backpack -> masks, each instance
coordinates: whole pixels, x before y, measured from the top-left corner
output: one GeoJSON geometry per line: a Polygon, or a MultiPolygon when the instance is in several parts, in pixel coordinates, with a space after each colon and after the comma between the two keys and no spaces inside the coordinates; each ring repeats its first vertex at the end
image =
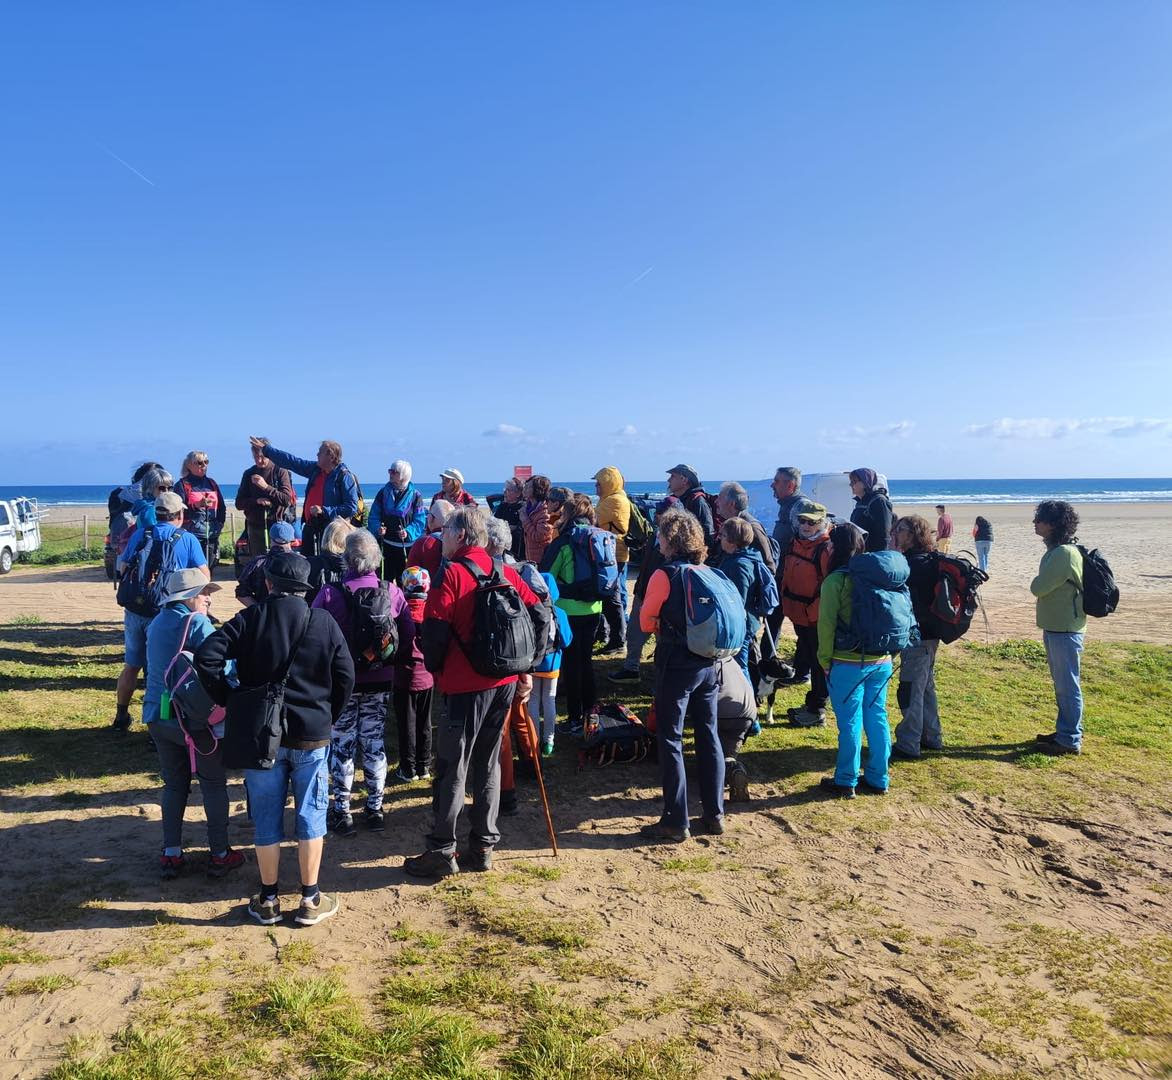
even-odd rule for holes
{"type": "Polygon", "coordinates": [[[337,587],[345,599],[349,618],[349,630],[345,638],[357,673],[378,671],[393,663],[399,646],[398,630],[392,611],[391,597],[388,587],[362,587],[352,591],[343,585],[337,587]]]}
{"type": "Polygon", "coordinates": [[[165,582],[172,571],[179,569],[175,548],[182,533],[177,528],[165,539],[158,538],[153,527],[149,527],[134,551],[127,560],[127,566],[118,585],[116,596],[117,603],[127,610],[146,618],[153,618],[162,607],[165,582]]]}
{"type": "Polygon", "coordinates": [[[630,509],[629,524],[624,539],[628,546],[641,547],[652,538],[653,530],[647,518],[637,503],[629,499],[630,509]]]}
{"type": "Polygon", "coordinates": [[[907,583],[910,571],[905,558],[899,552],[886,550],[878,552],[864,552],[853,557],[841,572],[846,572],[852,582],[850,627],[844,628],[840,622],[835,634],[835,649],[875,656],[897,653],[919,642],[919,632],[907,583]]]}
{"type": "Polygon", "coordinates": [[[713,660],[738,655],[744,643],[747,625],[745,607],[735,586],[722,572],[711,567],[687,564],[679,567],[675,577],[682,589],[685,618],[683,633],[687,649],[697,656],[713,660]]]}
{"type": "Polygon", "coordinates": [[[613,594],[618,585],[618,570],[615,535],[606,530],[591,526],[573,526],[569,532],[566,540],[572,550],[574,578],[572,583],[559,587],[561,597],[566,599],[591,602],[603,599],[613,594]]]}
{"type": "Polygon", "coordinates": [[[928,630],[941,642],[952,643],[967,633],[975,613],[980,604],[978,592],[979,586],[988,580],[988,575],[973,565],[967,558],[942,553],[935,553],[936,578],[931,604],[920,620],[921,629],[928,630]]]}
{"type": "Polygon", "coordinates": [[[651,753],[655,738],[647,727],[628,707],[616,702],[610,702],[594,709],[586,719],[580,739],[579,769],[588,762],[599,767],[615,763],[625,763],[641,761],[651,753]]]}
{"type": "Polygon", "coordinates": [[[493,558],[491,574],[485,574],[471,559],[456,559],[475,579],[473,630],[471,642],[459,642],[473,670],[484,677],[498,679],[529,672],[534,665],[537,649],[532,619],[517,590],[505,576],[502,559],[493,558]]]}
{"type": "Polygon", "coordinates": [[[755,580],[750,588],[746,608],[748,614],[759,617],[766,617],[779,605],[780,599],[775,576],[766,565],[763,559],[754,559],[755,580]]]}
{"type": "Polygon", "coordinates": [[[1097,618],[1105,617],[1115,611],[1119,603],[1120,593],[1108,562],[1098,549],[1088,549],[1081,545],[1076,545],[1083,558],[1083,608],[1086,615],[1097,618]]]}
{"type": "Polygon", "coordinates": [[[355,483],[357,498],[357,511],[350,519],[351,523],[356,527],[361,527],[365,525],[366,519],[366,506],[360,482],[356,474],[345,465],[343,470],[352,477],[355,483]]]}
{"type": "MultiPolygon", "coordinates": [[[[163,720],[175,719],[184,735],[191,754],[195,752],[194,736],[208,731],[215,724],[223,720],[226,709],[215,704],[199,680],[193,662],[193,651],[184,648],[194,616],[189,616],[185,621],[183,635],[176,653],[163,674],[164,698],[161,704],[160,715],[163,720]]],[[[213,746],[205,755],[214,751],[217,740],[213,739],[213,746]]]]}
{"type": "Polygon", "coordinates": [[[708,505],[713,525],[714,534],[718,534],[723,520],[718,514],[716,507],[717,497],[707,492],[702,488],[697,488],[687,493],[681,502],[684,508],[694,513],[693,508],[698,498],[708,505]]]}

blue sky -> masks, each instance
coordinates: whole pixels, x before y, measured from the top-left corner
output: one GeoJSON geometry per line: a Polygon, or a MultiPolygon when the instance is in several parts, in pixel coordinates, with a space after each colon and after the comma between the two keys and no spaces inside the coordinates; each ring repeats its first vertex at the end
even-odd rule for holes
{"type": "Polygon", "coordinates": [[[6,154],[0,177],[0,362],[4,380],[2,483],[114,482],[146,455],[174,464],[193,445],[210,450],[215,474],[231,481],[247,461],[248,432],[311,455],[321,437],[338,437],[359,474],[381,474],[391,457],[408,456],[422,478],[452,462],[472,480],[494,480],[522,461],[559,477],[586,476],[608,461],[641,478],[687,459],[709,476],[765,477],[782,461],[825,471],[865,464],[905,477],[1166,475],[1172,434],[1172,7],[1164,3],[856,3],[341,4],[8,6],[0,26],[0,131],[6,154]]]}

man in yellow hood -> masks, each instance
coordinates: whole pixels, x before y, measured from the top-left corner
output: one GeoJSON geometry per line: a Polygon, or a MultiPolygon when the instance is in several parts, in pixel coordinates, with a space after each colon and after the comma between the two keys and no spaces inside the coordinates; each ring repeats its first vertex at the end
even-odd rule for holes
{"type": "Polygon", "coordinates": [[[618,565],[618,589],[603,601],[603,617],[607,632],[604,654],[625,654],[626,644],[628,593],[627,595],[627,576],[629,553],[625,540],[630,524],[630,502],[624,490],[624,477],[615,466],[607,466],[600,469],[594,477],[599,500],[595,511],[597,527],[610,531],[616,535],[616,558],[618,565]]]}

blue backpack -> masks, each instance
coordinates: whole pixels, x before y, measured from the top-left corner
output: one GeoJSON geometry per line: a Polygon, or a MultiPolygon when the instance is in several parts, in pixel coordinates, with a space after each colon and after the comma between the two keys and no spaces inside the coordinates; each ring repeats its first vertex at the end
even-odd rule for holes
{"type": "Polygon", "coordinates": [[[755,580],[750,589],[746,609],[748,614],[759,617],[766,617],[781,603],[775,576],[766,565],[763,559],[754,559],[755,580]]]}
{"type": "Polygon", "coordinates": [[[618,567],[615,535],[606,530],[591,526],[576,525],[569,531],[568,540],[573,555],[574,579],[572,583],[559,586],[561,598],[591,602],[608,598],[618,587],[618,567]]]}
{"type": "Polygon", "coordinates": [[[166,539],[157,535],[157,526],[151,526],[145,532],[134,551],[126,559],[126,568],[118,584],[116,595],[116,602],[127,610],[146,618],[153,618],[162,607],[166,580],[172,571],[179,569],[175,548],[183,533],[176,527],[166,539]]]}
{"type": "Polygon", "coordinates": [[[865,552],[853,557],[841,572],[847,573],[851,581],[851,615],[849,627],[837,626],[835,638],[835,648],[868,656],[894,654],[919,642],[920,636],[907,583],[911,571],[902,553],[890,550],[865,552]]]}
{"type": "Polygon", "coordinates": [[[685,637],[688,650],[697,656],[715,660],[737,655],[743,646],[747,627],[745,607],[735,586],[729,578],[719,570],[704,565],[681,565],[677,578],[683,591],[683,603],[685,615],[685,637]]]}

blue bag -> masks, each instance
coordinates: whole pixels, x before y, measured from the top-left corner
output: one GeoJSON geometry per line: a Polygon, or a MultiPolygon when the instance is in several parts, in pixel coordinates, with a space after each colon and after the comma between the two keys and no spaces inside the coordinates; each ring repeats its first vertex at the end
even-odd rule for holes
{"type": "Polygon", "coordinates": [[[865,552],[853,557],[844,569],[851,579],[851,615],[849,627],[837,626],[835,645],[836,650],[854,652],[871,657],[897,653],[919,642],[920,636],[907,583],[910,573],[907,561],[901,553],[890,550],[865,552]]]}
{"type": "Polygon", "coordinates": [[[689,651],[703,658],[720,659],[737,655],[744,644],[747,624],[745,607],[735,586],[729,578],[719,570],[701,565],[682,565],[680,569],[680,583],[683,590],[686,644],[689,651]]]}
{"type": "Polygon", "coordinates": [[[560,594],[563,598],[591,602],[604,599],[612,595],[618,586],[618,570],[616,540],[613,533],[596,527],[577,525],[570,530],[568,540],[573,554],[574,580],[571,584],[560,585],[560,594]]]}
{"type": "Polygon", "coordinates": [[[754,560],[755,580],[750,588],[746,608],[748,614],[759,617],[766,617],[781,603],[775,576],[769,569],[761,558],[754,560]]]}

